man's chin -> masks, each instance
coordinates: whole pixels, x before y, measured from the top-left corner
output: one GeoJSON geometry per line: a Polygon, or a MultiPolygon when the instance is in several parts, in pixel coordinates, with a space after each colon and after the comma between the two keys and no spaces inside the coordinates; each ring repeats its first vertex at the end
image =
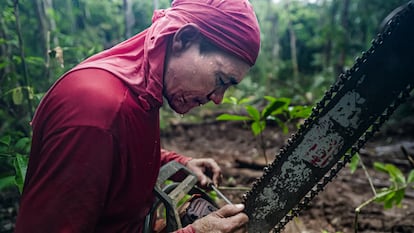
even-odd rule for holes
{"type": "Polygon", "coordinates": [[[180,106],[172,105],[170,104],[171,109],[173,109],[176,113],[180,114],[184,114],[190,111],[193,108],[191,108],[184,106],[180,106]]]}
{"type": "Polygon", "coordinates": [[[173,109],[176,113],[180,114],[184,114],[187,113],[191,110],[199,106],[196,102],[188,102],[172,101],[168,101],[168,103],[171,109],[173,109]]]}
{"type": "Polygon", "coordinates": [[[185,113],[189,112],[189,110],[185,110],[185,111],[173,109],[176,113],[181,114],[187,114],[185,113]]]}

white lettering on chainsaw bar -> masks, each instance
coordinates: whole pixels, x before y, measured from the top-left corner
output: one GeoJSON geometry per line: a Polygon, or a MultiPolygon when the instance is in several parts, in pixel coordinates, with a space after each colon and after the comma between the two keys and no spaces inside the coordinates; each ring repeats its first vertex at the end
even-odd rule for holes
{"type": "Polygon", "coordinates": [[[258,219],[263,219],[272,211],[284,209],[287,203],[287,197],[280,197],[279,193],[289,192],[294,193],[298,192],[300,188],[314,176],[310,167],[310,164],[315,167],[322,168],[326,167],[332,160],[337,153],[341,150],[344,144],[344,138],[339,134],[334,126],[334,123],[343,127],[342,132],[349,132],[353,130],[345,130],[350,127],[357,129],[360,123],[360,116],[362,109],[358,106],[366,101],[357,93],[353,91],[344,95],[335,107],[330,110],[313,125],[305,135],[303,140],[282,165],[280,176],[273,176],[264,189],[257,197],[257,201],[262,204],[256,209],[252,216],[258,219]]]}

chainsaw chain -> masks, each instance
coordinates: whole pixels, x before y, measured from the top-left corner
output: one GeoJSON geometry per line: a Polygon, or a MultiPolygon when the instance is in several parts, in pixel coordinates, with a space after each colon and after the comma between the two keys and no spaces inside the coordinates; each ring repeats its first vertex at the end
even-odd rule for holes
{"type": "MultiPolygon", "coordinates": [[[[243,195],[243,203],[253,194],[266,175],[272,170],[278,159],[281,155],[286,153],[296,139],[302,136],[303,132],[309,128],[320,116],[325,107],[341,89],[346,88],[351,85],[349,81],[354,73],[359,70],[359,67],[366,62],[370,55],[374,54],[377,48],[381,46],[387,36],[391,35],[396,26],[398,26],[401,19],[410,11],[414,9],[414,3],[410,1],[407,8],[397,13],[387,25],[383,32],[377,35],[376,39],[372,41],[370,49],[357,58],[355,64],[351,68],[340,75],[338,81],[327,90],[323,97],[312,110],[311,114],[305,121],[298,131],[289,138],[286,145],[281,148],[272,164],[264,168],[262,177],[256,180],[251,190],[243,195]]],[[[343,160],[339,160],[335,166],[308,192],[298,205],[291,210],[274,228],[272,232],[278,233],[284,228],[286,224],[299,214],[302,210],[309,206],[309,203],[323,190],[325,186],[335,178],[338,173],[365,144],[375,133],[379,131],[383,123],[386,122],[398,106],[406,101],[414,87],[413,85],[408,85],[399,95],[394,101],[372,125],[371,129],[367,130],[351,148],[349,152],[344,155],[343,160]]]]}

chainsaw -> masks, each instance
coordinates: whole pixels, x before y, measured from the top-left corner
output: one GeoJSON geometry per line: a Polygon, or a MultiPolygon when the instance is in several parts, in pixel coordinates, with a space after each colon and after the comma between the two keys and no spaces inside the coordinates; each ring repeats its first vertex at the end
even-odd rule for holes
{"type": "MultiPolygon", "coordinates": [[[[171,161],[161,167],[154,190],[155,200],[148,215],[146,217],[144,223],[143,233],[163,233],[175,231],[192,223],[196,220],[205,216],[216,210],[218,210],[219,206],[206,190],[202,189],[197,186],[198,180],[197,176],[188,168],[177,162],[171,161]],[[174,176],[180,176],[181,182],[173,182],[174,176]],[[159,213],[161,209],[161,214],[159,213]]],[[[232,204],[230,200],[214,185],[210,183],[209,187],[219,197],[228,204],[232,204]]]]}
{"type": "MultiPolygon", "coordinates": [[[[337,81],[331,87],[313,109],[311,114],[297,132],[291,136],[287,143],[275,157],[274,161],[264,169],[263,174],[253,185],[252,189],[242,196],[245,207],[245,213],[249,216],[248,231],[257,233],[280,232],[288,222],[298,215],[311,201],[337,174],[379,129],[383,123],[387,121],[394,111],[409,97],[414,85],[414,0],[412,0],[390,13],[383,22],[382,30],[372,42],[371,47],[359,57],[351,68],[339,76],[337,81]]],[[[182,217],[176,209],[177,201],[187,193],[196,194],[216,206],[212,200],[204,192],[196,187],[197,179],[191,172],[186,171],[187,177],[183,182],[174,184],[173,188],[167,187],[160,189],[158,184],[155,189],[157,200],[154,207],[162,203],[166,206],[167,228],[169,232],[182,227],[182,217]]],[[[186,169],[176,164],[161,170],[157,184],[165,183],[166,178],[179,170],[186,169]]],[[[148,217],[146,221],[147,230],[151,228],[152,218],[148,217]]],[[[147,233],[152,231],[143,231],[147,233]]]]}

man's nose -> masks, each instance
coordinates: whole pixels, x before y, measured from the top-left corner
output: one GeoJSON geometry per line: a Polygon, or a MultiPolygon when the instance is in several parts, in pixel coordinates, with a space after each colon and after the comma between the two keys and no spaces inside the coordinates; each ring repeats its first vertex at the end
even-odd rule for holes
{"type": "Polygon", "coordinates": [[[216,91],[212,93],[210,97],[211,100],[216,104],[220,104],[222,101],[224,97],[224,91],[216,91]]]}

